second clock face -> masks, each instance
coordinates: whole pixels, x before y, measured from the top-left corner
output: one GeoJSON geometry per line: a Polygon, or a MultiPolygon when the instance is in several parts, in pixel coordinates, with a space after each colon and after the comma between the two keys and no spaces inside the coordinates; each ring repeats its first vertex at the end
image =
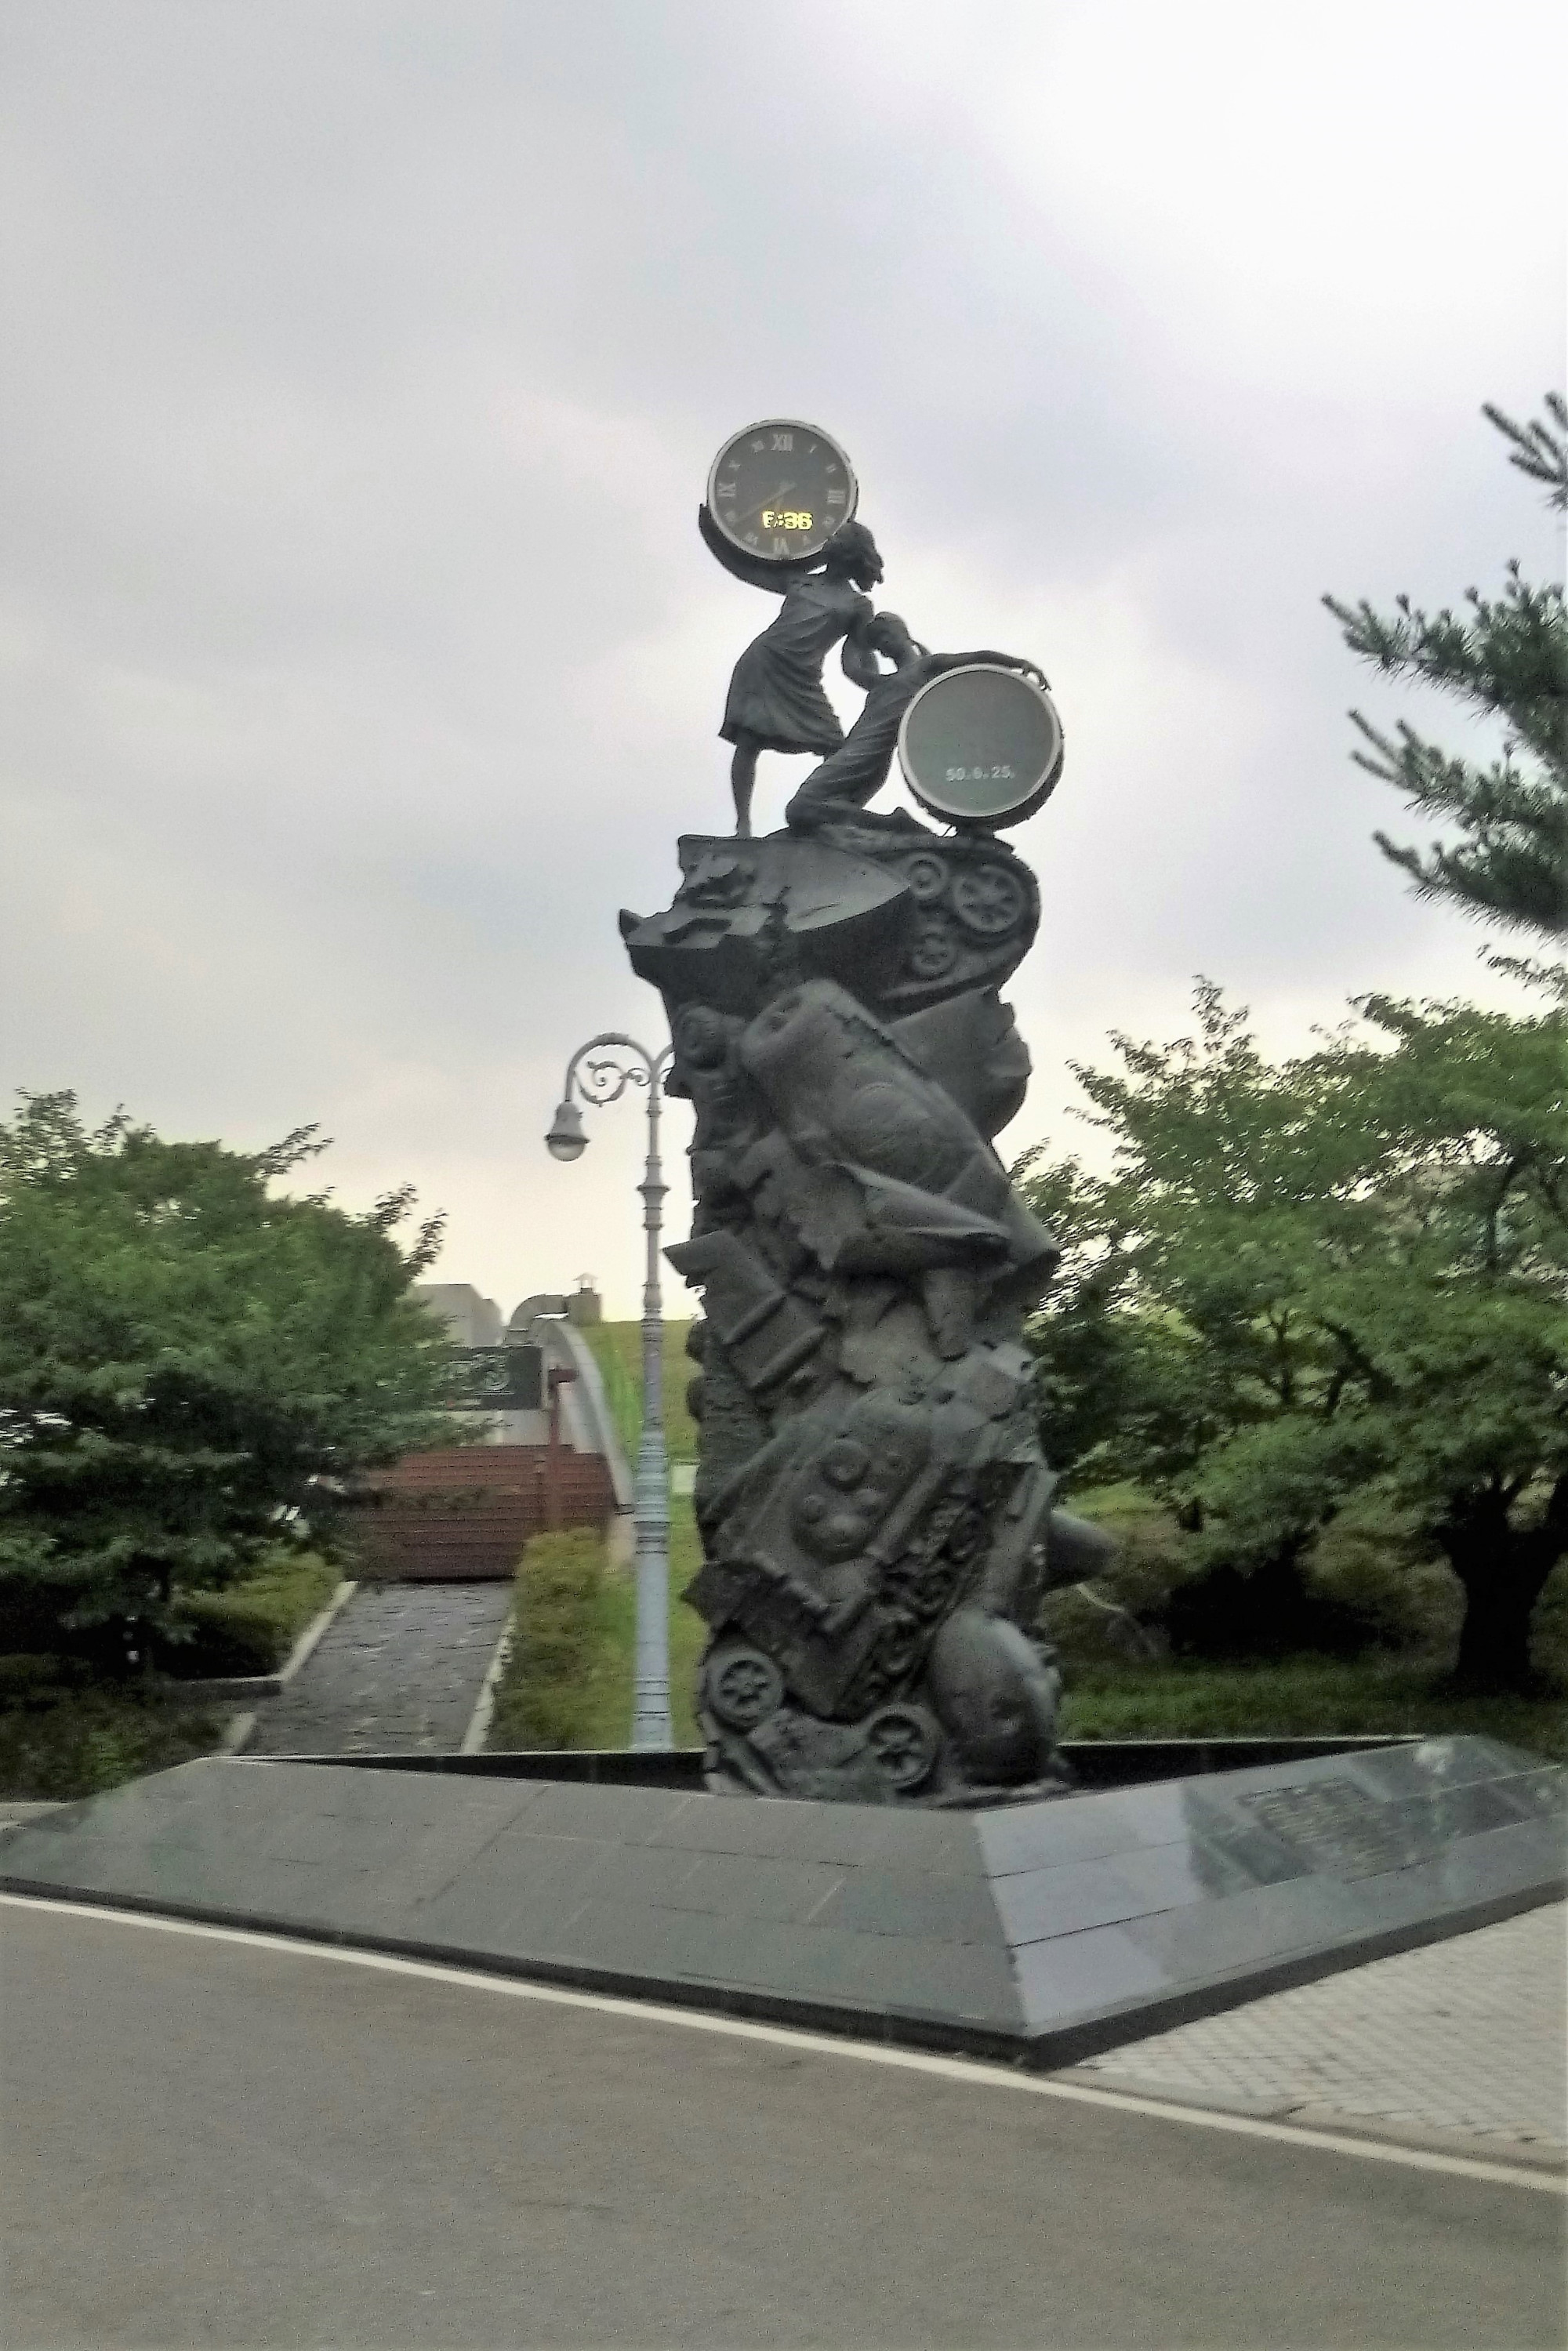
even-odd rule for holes
{"type": "Polygon", "coordinates": [[[748,427],[727,443],[710,469],[707,507],[722,532],[735,546],[756,559],[798,562],[820,553],[834,532],[855,513],[858,494],[853,471],[844,452],[821,429],[795,420],[769,420],[748,427]]]}

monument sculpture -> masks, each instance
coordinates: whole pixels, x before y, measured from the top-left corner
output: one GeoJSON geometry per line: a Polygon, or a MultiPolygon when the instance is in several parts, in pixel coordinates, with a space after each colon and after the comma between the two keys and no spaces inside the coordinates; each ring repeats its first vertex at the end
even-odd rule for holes
{"type": "MultiPolygon", "coordinates": [[[[693,1233],[667,1255],[704,1293],[694,1337],[703,1562],[687,1593],[709,1627],[697,1692],[705,1751],[668,1753],[641,1663],[667,1613],[664,1577],[640,1579],[638,1720],[631,1751],[469,1756],[203,1757],[11,1829],[0,1843],[0,1888],[482,1963],[507,1973],[1055,2067],[1280,1988],[1561,1898],[1568,1773],[1489,1738],[1357,1736],[1336,1740],[1097,1741],[1079,1750],[1076,1786],[1055,1742],[1059,1675],[1037,1632],[1041,1593],[1098,1572],[1105,1546],[1054,1505],[1020,1331],[1057,1259],[1054,1243],[1012,1191],[993,1141],[1023,1101],[1030,1062],[1002,995],[1040,919],[1035,878],[1001,836],[1047,798],[1061,768],[1061,731],[1040,672],[1016,656],[932,654],[869,597],[881,574],[846,455],[815,427],[779,419],[734,436],[710,475],[703,535],[738,579],[779,593],[779,616],[739,661],[724,728],[736,751],[736,831],[680,841],[681,885],[664,912],[622,917],[633,966],[663,992],[672,1042],[643,1057],[648,1080],[650,1292],[657,1269],[659,1077],[695,1105],[693,1233]],[[762,753],[816,755],[778,831],[749,835],[762,753]],[[821,688],[833,645],[867,701],[846,734],[821,688]],[[904,1809],[897,1833],[845,1837],[843,1802],[904,1809]],[[921,815],[868,808],[896,760],[921,815]]],[[[639,1479],[651,1562],[667,1492],[651,1438],[639,1479]]],[[[549,1147],[575,1159],[585,1137],[570,1073],[549,1147]]],[[[594,1081],[607,1099],[625,1068],[612,1058],[594,1081]]],[[[644,1318],[655,1396],[657,1311],[644,1318]]]]}
{"type": "Polygon", "coordinates": [[[737,663],[721,731],[734,745],[735,834],[680,840],[681,885],[665,912],[620,918],[633,968],[663,993],[674,1051],[667,1090],[694,1102],[694,1230],[666,1255],[705,1301],[690,1341],[701,1453],[695,1497],[705,1561],[686,1594],[710,1627],[697,1692],[713,1789],[938,1806],[1044,1795],[1064,1784],[1054,1740],[1061,1677],[1033,1628],[1045,1588],[1094,1572],[1102,1539],[1053,1507],[1021,1324],[1047,1284],[1059,1252],[1010,1186],[992,1140],[1021,1106],[1030,1061],[1000,991],[1033,942],[1040,914],[1035,876],[998,833],[1042,803],[1061,768],[1061,729],[1036,665],[996,652],[933,655],[865,593],[883,575],[846,455],[817,427],[771,420],[734,437],[715,462],[699,522],[706,542],[735,577],[784,596],[780,613],[737,663]],[[824,755],[790,800],[784,830],[753,839],[749,813],[761,750],[824,755]],[[896,751],[915,799],[947,828],[866,810],[896,751]],[[821,684],[833,643],[867,705],[846,737],[821,684]]]}

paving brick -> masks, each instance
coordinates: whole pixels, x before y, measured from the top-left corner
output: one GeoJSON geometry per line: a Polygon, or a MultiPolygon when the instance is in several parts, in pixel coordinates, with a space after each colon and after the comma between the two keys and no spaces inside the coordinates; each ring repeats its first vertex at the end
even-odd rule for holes
{"type": "Polygon", "coordinates": [[[1179,2096],[1287,2115],[1335,2116],[1400,2128],[1448,2132],[1552,2150],[1568,2147],[1568,1906],[1558,1903],[1425,1949],[1378,1960],[1190,2025],[1128,2043],[1071,2070],[1076,2074],[1165,2090],[1179,2096]]]}
{"type": "Polygon", "coordinates": [[[295,1680],[277,1698],[263,1704],[246,1752],[254,1756],[334,1753],[456,1752],[460,1745],[512,1603],[510,1584],[486,1583],[361,1586],[337,1616],[295,1680]]]}

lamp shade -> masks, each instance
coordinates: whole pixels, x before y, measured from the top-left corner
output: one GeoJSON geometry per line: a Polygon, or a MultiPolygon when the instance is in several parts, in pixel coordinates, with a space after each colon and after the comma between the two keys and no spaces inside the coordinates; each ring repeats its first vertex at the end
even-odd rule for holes
{"type": "Polygon", "coordinates": [[[562,1162],[576,1161],[586,1148],[588,1137],[584,1134],[580,1110],[569,1099],[563,1099],[557,1108],[552,1125],[544,1140],[551,1155],[562,1162]]]}

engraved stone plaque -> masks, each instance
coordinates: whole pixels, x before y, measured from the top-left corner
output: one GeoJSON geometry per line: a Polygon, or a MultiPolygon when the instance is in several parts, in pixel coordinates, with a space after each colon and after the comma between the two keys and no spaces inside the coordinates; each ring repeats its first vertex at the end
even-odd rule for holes
{"type": "Polygon", "coordinates": [[[1441,1841],[1428,1823],[1410,1815],[1412,1807],[1383,1804],[1348,1778],[1333,1777],[1247,1795],[1239,1800],[1260,1824],[1308,1859],[1314,1867],[1336,1877],[1357,1878],[1411,1865],[1437,1851],[1441,1841]]]}

